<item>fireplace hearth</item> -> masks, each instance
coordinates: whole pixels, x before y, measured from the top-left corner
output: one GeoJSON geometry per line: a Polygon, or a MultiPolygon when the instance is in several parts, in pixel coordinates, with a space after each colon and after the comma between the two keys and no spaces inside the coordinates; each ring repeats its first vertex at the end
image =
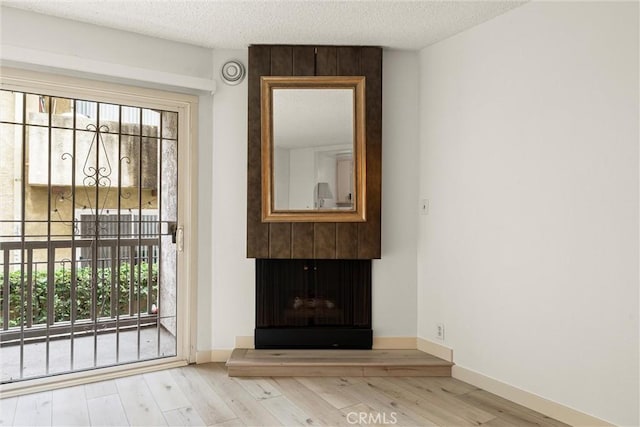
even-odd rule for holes
{"type": "Polygon", "coordinates": [[[360,349],[372,349],[371,310],[371,260],[306,260],[256,259],[256,314],[255,347],[259,349],[325,349],[329,348],[360,349]]]}

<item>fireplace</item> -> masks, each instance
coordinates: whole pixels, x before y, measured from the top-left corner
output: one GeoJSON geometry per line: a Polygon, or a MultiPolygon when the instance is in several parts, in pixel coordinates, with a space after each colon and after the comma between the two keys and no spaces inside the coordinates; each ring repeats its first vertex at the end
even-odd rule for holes
{"type": "Polygon", "coordinates": [[[333,348],[356,349],[372,349],[371,310],[371,260],[326,260],[256,259],[256,314],[255,347],[259,349],[333,348]]]}

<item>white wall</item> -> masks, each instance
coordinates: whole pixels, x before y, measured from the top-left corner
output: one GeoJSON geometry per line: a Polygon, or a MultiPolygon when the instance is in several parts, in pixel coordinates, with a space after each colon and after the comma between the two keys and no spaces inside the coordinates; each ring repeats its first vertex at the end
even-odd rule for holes
{"type": "Polygon", "coordinates": [[[274,175],[274,186],[273,190],[274,194],[274,205],[276,208],[283,209],[289,206],[290,169],[290,149],[276,146],[274,149],[273,161],[274,175]]]}
{"type": "Polygon", "coordinates": [[[2,45],[33,49],[44,53],[56,53],[104,62],[106,64],[117,64],[167,72],[179,75],[207,78],[211,78],[212,74],[210,49],[141,35],[132,33],[6,7],[2,7],[0,15],[2,45]]]}
{"type": "Polygon", "coordinates": [[[289,169],[290,173],[289,190],[289,209],[313,209],[315,200],[315,150],[312,148],[294,148],[290,150],[290,162],[289,169]]]}
{"type": "Polygon", "coordinates": [[[638,282],[638,153],[638,3],[533,2],[420,52],[420,194],[431,201],[429,215],[420,218],[418,253],[418,336],[435,340],[435,322],[445,323],[446,345],[453,347],[456,364],[619,425],[638,425],[638,282]]]}
{"type": "Polygon", "coordinates": [[[382,259],[373,261],[373,308],[373,324],[374,336],[416,336],[417,310],[415,299],[417,282],[416,267],[418,196],[418,91],[418,54],[411,51],[383,50],[383,111],[382,134],[382,259]]]}
{"type": "MultiPolygon", "coordinates": [[[[229,349],[234,348],[236,336],[253,335],[255,306],[255,279],[254,260],[246,258],[247,141],[247,79],[239,85],[229,86],[222,83],[218,84],[213,106],[213,158],[201,160],[210,164],[213,171],[212,181],[213,193],[209,203],[212,214],[213,233],[210,244],[212,248],[211,258],[202,258],[200,262],[207,263],[212,271],[210,277],[200,277],[204,286],[212,286],[211,302],[203,301],[204,309],[211,311],[211,322],[206,325],[198,325],[204,329],[211,328],[211,346],[198,343],[199,349],[229,349]]],[[[231,59],[238,59],[247,66],[247,50],[215,50],[214,55],[214,69],[218,74],[222,64],[231,59]]]]}

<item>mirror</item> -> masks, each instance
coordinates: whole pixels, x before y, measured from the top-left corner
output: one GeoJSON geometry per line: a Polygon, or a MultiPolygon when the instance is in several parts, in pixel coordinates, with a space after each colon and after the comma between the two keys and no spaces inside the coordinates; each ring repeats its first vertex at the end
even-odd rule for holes
{"type": "Polygon", "coordinates": [[[266,222],[350,222],[365,221],[365,163],[364,77],[265,77],[261,78],[262,164],[262,219],[266,222]]]}

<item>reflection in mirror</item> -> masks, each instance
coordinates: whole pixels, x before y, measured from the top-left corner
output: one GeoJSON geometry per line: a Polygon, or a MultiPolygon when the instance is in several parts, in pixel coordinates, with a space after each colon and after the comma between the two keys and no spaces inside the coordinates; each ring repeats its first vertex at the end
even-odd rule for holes
{"type": "Polygon", "coordinates": [[[364,221],[364,181],[365,165],[364,142],[364,77],[262,77],[262,121],[263,221],[364,221]]]}
{"type": "Polygon", "coordinates": [[[273,140],[274,210],[353,209],[353,203],[348,195],[353,193],[352,182],[353,170],[350,166],[353,152],[354,131],[353,126],[353,89],[274,89],[273,94],[273,140]]]}

